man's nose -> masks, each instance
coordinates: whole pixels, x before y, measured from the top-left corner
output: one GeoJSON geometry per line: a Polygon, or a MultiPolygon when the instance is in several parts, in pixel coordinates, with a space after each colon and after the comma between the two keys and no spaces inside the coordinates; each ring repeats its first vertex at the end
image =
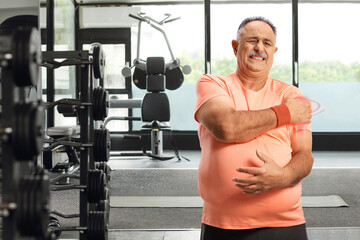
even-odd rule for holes
{"type": "Polygon", "coordinates": [[[258,42],[255,46],[254,50],[255,48],[255,52],[256,51],[260,53],[264,51],[264,46],[262,42],[258,42]]]}

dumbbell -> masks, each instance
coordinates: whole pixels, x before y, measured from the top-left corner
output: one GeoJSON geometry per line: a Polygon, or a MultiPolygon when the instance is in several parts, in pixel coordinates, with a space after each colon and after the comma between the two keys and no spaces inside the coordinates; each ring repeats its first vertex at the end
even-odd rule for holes
{"type": "Polygon", "coordinates": [[[88,176],[87,185],[73,185],[57,186],[53,186],[50,191],[58,191],[76,189],[85,189],[87,190],[88,198],[88,202],[91,203],[97,203],[101,200],[105,200],[106,198],[106,177],[105,173],[101,170],[89,170],[88,172],[88,176]]]}

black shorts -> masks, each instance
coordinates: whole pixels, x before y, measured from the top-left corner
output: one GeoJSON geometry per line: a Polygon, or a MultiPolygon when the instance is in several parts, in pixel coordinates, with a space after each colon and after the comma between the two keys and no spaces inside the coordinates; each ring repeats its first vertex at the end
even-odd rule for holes
{"type": "Polygon", "coordinates": [[[203,224],[202,223],[201,232],[201,240],[308,240],[305,224],[295,226],[287,227],[264,228],[248,229],[243,230],[223,229],[203,224]]]}

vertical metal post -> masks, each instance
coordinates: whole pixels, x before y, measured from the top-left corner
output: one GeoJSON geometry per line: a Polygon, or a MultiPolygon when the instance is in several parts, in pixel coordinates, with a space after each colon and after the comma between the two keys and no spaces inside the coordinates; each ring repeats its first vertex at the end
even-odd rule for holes
{"type": "Polygon", "coordinates": [[[293,28],[292,35],[292,40],[293,58],[292,67],[293,81],[293,85],[297,87],[299,87],[299,66],[298,47],[298,0],[292,0],[292,30],[293,28]]]}
{"type": "MultiPolygon", "coordinates": [[[[90,107],[85,107],[81,109],[79,114],[80,132],[81,143],[86,144],[90,142],[90,107]]],[[[81,66],[81,97],[80,95],[81,102],[90,102],[90,95],[89,66],[90,65],[86,64],[81,66]]],[[[90,151],[89,147],[82,147],[80,154],[80,185],[87,185],[87,177],[89,166],[90,151]]],[[[87,197],[88,189],[80,190],[80,227],[87,227],[89,207],[87,197]]],[[[83,232],[80,232],[80,240],[87,240],[87,234],[83,232]]]]}
{"type": "Polygon", "coordinates": [[[205,22],[204,20],[205,26],[205,72],[206,74],[211,73],[211,38],[210,29],[211,25],[210,8],[211,3],[210,5],[211,0],[204,0],[204,10],[205,22]]]}
{"type": "MultiPolygon", "coordinates": [[[[47,21],[46,41],[47,51],[54,51],[55,40],[54,37],[55,33],[54,18],[54,0],[47,0],[46,6],[47,12],[47,17],[46,21],[47,21]]],[[[54,102],[55,90],[54,70],[52,69],[47,69],[47,102],[54,102]]],[[[54,120],[54,108],[52,108],[47,110],[47,127],[53,127],[55,123],[54,120]]]]}

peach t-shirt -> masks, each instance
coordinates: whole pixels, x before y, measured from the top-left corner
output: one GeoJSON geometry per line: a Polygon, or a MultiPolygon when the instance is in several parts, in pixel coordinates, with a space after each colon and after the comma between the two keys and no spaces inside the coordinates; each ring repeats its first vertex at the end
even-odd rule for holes
{"type": "MultiPolygon", "coordinates": [[[[293,226],[305,223],[303,212],[300,202],[301,188],[300,183],[292,187],[279,188],[257,195],[249,195],[243,194],[241,189],[237,188],[232,180],[233,177],[250,176],[246,174],[237,172],[236,169],[241,166],[252,167],[260,167],[264,164],[256,155],[257,149],[272,158],[279,166],[283,167],[291,160],[292,152],[290,140],[292,134],[300,127],[290,124],[265,132],[253,140],[243,143],[224,143],[216,140],[205,127],[199,124],[198,132],[201,149],[201,159],[199,167],[199,183],[198,187],[200,195],[204,201],[202,222],[209,225],[226,229],[246,229],[266,227],[280,227],[293,226]]],[[[208,100],[217,96],[227,96],[232,99],[236,110],[260,110],[281,104],[285,97],[294,92],[301,96],[300,90],[293,86],[273,79],[269,77],[264,87],[259,92],[245,89],[235,73],[230,75],[219,77],[212,75],[203,75],[199,80],[196,87],[196,93],[197,99],[194,113],[208,100]]],[[[312,130],[308,124],[298,129],[312,130]]]]}

